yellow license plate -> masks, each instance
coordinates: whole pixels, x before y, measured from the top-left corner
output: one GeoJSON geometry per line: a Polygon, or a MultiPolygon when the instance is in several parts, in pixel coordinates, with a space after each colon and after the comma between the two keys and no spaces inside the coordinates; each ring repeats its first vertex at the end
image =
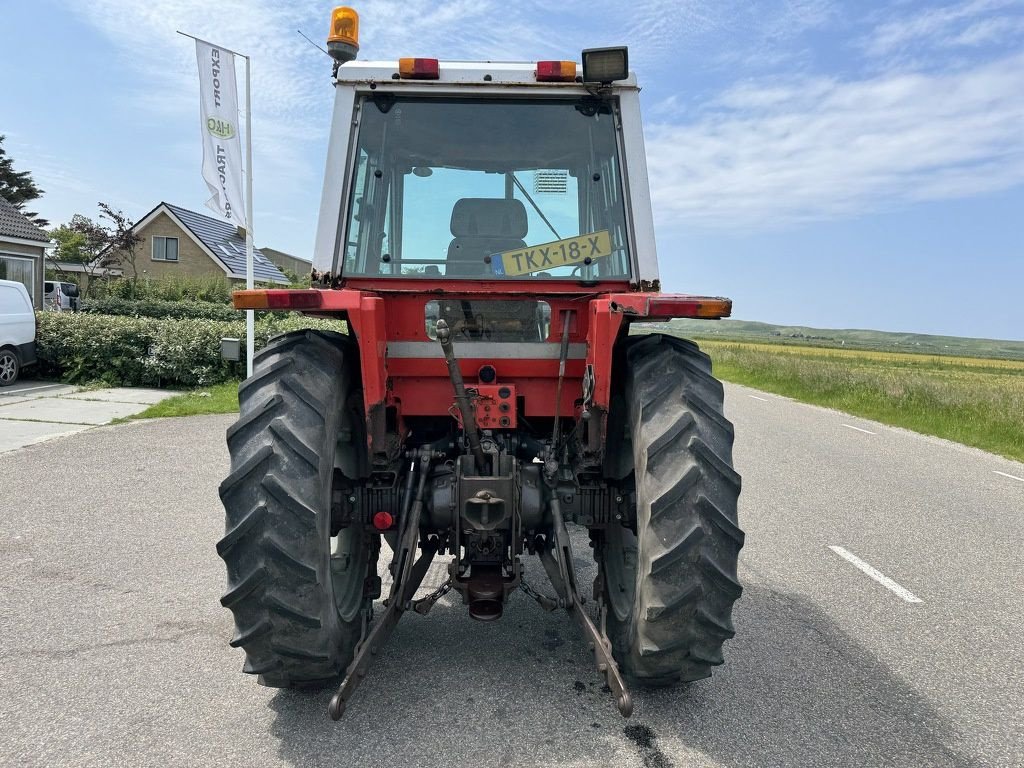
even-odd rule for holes
{"type": "Polygon", "coordinates": [[[492,255],[492,265],[495,276],[520,276],[568,265],[589,264],[591,260],[608,256],[611,252],[611,241],[608,229],[598,232],[504,252],[492,255]]]}

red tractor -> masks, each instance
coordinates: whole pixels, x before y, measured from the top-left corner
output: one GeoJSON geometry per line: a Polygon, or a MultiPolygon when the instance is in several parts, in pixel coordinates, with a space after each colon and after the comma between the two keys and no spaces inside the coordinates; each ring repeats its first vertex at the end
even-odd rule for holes
{"type": "Polygon", "coordinates": [[[342,680],[328,710],[336,720],[403,611],[425,614],[442,594],[454,589],[477,620],[496,621],[514,592],[525,592],[550,610],[565,608],[577,619],[624,717],[633,710],[627,683],[661,686],[705,678],[722,660],[722,642],[733,636],[732,605],[741,593],[736,564],[744,535],[736,523],[740,478],[732,466],[733,427],[723,414],[723,386],[712,376],[710,359],[692,342],[659,333],[629,335],[631,323],[728,316],[727,299],[660,293],[637,85],[624,48],[584,50],[582,68],[569,61],[449,63],[426,58],[356,63],[356,13],[339,7],[331,20],[336,96],[310,290],[241,290],[233,296],[238,309],[289,310],[346,321],[347,333],[304,331],[276,337],[256,358],[253,375],[239,387],[241,417],[227,432],[232,471],[219,488],[228,520],[218,551],[227,564],[229,588],[221,602],[233,612],[245,670],[270,687],[312,686],[342,680]],[[574,566],[568,525],[586,527],[598,566],[589,607],[574,566]],[[415,593],[435,556],[449,556],[448,581],[418,601],[415,593]],[[550,596],[523,581],[523,555],[538,555],[553,586],[550,596]],[[393,577],[383,614],[373,619],[383,539],[393,577]]]}

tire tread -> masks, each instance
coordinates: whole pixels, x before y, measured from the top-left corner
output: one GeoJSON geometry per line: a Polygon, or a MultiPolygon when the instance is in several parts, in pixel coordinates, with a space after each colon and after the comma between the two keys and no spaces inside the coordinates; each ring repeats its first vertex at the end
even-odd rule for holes
{"type": "MultiPolygon", "coordinates": [[[[227,567],[229,588],[220,601],[234,613],[235,631],[229,645],[245,650],[244,673],[258,675],[262,684],[281,688],[336,678],[346,668],[361,633],[362,618],[343,622],[335,607],[327,547],[330,479],[333,474],[338,429],[357,374],[353,341],[343,335],[309,330],[289,333],[272,340],[254,359],[254,374],[239,387],[240,418],[226,433],[232,468],[219,488],[226,515],[225,533],[216,546],[227,567]]],[[[366,574],[353,567],[352,576],[362,584],[366,574]]],[[[354,440],[349,450],[365,450],[354,440]]]]}
{"type": "Polygon", "coordinates": [[[632,614],[623,620],[609,612],[609,629],[616,658],[628,679],[644,685],[663,686],[707,678],[712,667],[723,663],[722,644],[735,634],[731,616],[733,604],[743,591],[736,575],[738,555],[745,539],[735,517],[742,479],[732,466],[733,427],[723,412],[724,388],[712,375],[710,358],[692,342],[661,334],[629,337],[620,360],[625,362],[624,399],[629,410],[625,428],[630,432],[617,444],[632,452],[637,499],[634,600],[632,614]]]}

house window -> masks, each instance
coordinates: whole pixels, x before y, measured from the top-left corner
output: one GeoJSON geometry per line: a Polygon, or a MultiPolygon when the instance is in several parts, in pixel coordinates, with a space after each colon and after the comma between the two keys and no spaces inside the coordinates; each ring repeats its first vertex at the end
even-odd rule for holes
{"type": "Polygon", "coordinates": [[[29,258],[21,258],[4,255],[0,255],[0,279],[16,281],[25,285],[34,304],[36,300],[35,289],[35,265],[33,260],[29,258]]]}
{"type": "Polygon", "coordinates": [[[178,238],[174,237],[166,237],[154,236],[152,243],[152,259],[156,261],[178,261],[178,238]]]}

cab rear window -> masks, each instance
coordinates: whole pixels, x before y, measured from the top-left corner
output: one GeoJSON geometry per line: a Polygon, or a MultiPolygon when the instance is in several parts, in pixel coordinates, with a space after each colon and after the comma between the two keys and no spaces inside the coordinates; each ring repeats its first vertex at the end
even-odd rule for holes
{"type": "Polygon", "coordinates": [[[630,266],[613,102],[589,100],[509,100],[369,97],[363,105],[352,179],[343,269],[347,276],[468,278],[472,279],[547,278],[594,280],[629,278],[630,266]]]}

